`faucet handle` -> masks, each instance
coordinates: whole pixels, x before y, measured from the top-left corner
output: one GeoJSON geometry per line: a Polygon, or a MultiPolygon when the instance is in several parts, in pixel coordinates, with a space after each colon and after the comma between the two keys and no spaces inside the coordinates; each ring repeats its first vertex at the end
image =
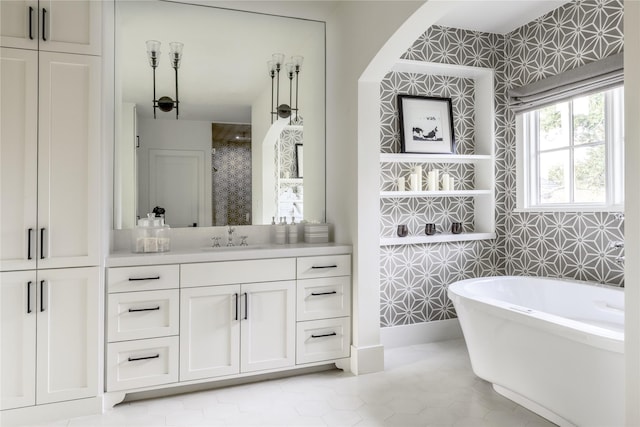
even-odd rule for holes
{"type": "Polygon", "coordinates": [[[215,237],[210,238],[213,240],[213,244],[212,247],[217,248],[215,247],[220,247],[220,237],[215,236],[215,237]]]}
{"type": "Polygon", "coordinates": [[[240,245],[241,246],[248,246],[248,242],[247,244],[246,239],[249,237],[245,235],[240,235],[242,236],[239,236],[241,240],[240,245]]]}

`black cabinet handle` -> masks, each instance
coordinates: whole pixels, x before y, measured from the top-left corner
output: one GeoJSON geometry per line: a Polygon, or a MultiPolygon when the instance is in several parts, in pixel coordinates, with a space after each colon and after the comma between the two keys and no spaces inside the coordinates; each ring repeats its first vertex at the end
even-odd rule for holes
{"type": "Polygon", "coordinates": [[[314,296],[321,296],[326,295],[337,294],[337,291],[332,291],[328,292],[323,292],[313,293],[313,292],[309,295],[314,296]]]}
{"type": "Polygon", "coordinates": [[[29,228],[28,231],[28,254],[27,259],[30,260],[32,259],[31,248],[32,250],[32,238],[33,228],[29,228]]]}
{"type": "Polygon", "coordinates": [[[332,336],[336,336],[338,334],[335,332],[330,332],[332,333],[317,335],[311,335],[311,338],[319,338],[332,336]]]}
{"type": "Polygon", "coordinates": [[[245,293],[245,302],[244,307],[245,311],[244,320],[247,320],[248,318],[248,293],[245,293]]]}
{"type": "Polygon", "coordinates": [[[40,312],[44,312],[45,311],[44,300],[44,288],[45,280],[41,280],[40,283],[40,312]]]}
{"type": "Polygon", "coordinates": [[[134,278],[130,278],[127,280],[132,281],[137,281],[154,280],[159,280],[160,278],[160,276],[154,276],[156,277],[152,277],[134,278]]]}
{"type": "Polygon", "coordinates": [[[129,307],[128,312],[138,312],[155,311],[160,310],[160,306],[155,306],[157,307],[149,308],[134,309],[130,308],[129,307]]]}
{"type": "Polygon", "coordinates": [[[135,361],[146,360],[151,359],[155,359],[160,357],[160,354],[156,354],[152,356],[140,357],[136,358],[128,357],[128,361],[130,362],[135,361]]]}
{"type": "Polygon", "coordinates": [[[33,15],[34,9],[30,5],[29,10],[29,39],[32,40],[33,40],[33,33],[32,29],[33,15]]]}
{"type": "Polygon", "coordinates": [[[40,231],[40,259],[45,259],[44,248],[44,246],[45,228],[41,228],[40,231]]]}
{"type": "Polygon", "coordinates": [[[339,266],[335,265],[329,265],[325,266],[313,266],[310,268],[315,269],[323,269],[336,268],[339,266]]]}
{"type": "Polygon", "coordinates": [[[233,320],[239,320],[239,294],[237,293],[235,293],[235,319],[233,320]]]}
{"type": "Polygon", "coordinates": [[[46,12],[47,14],[46,8],[43,8],[42,27],[42,37],[43,41],[47,41],[46,36],[46,12]]]}
{"type": "Polygon", "coordinates": [[[27,284],[27,312],[28,314],[32,312],[31,305],[31,289],[32,281],[29,281],[27,284]]]}

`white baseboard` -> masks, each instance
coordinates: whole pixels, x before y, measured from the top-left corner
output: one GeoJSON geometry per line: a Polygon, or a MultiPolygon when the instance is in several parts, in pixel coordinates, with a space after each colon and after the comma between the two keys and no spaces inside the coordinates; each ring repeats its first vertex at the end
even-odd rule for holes
{"type": "Polygon", "coordinates": [[[462,338],[463,336],[458,319],[450,319],[446,320],[428,322],[382,328],[380,332],[381,342],[384,347],[389,348],[407,346],[427,343],[462,338]]]}
{"type": "Polygon", "coordinates": [[[384,347],[381,345],[375,345],[377,346],[359,347],[351,346],[351,372],[357,375],[367,374],[369,373],[380,372],[384,370],[384,347]]]}
{"type": "Polygon", "coordinates": [[[45,424],[65,419],[91,415],[96,415],[102,413],[102,396],[90,398],[40,405],[22,408],[0,411],[0,425],[4,427],[13,426],[27,426],[45,424]]]}

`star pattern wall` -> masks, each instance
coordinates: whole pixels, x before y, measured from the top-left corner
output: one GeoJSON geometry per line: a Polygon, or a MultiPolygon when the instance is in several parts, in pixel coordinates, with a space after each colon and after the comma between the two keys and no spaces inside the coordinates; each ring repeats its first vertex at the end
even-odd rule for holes
{"type": "MultiPolygon", "coordinates": [[[[458,280],[491,275],[531,275],[570,278],[614,285],[624,284],[623,268],[614,261],[621,251],[606,248],[609,242],[623,239],[623,222],[611,213],[530,213],[516,212],[516,161],[515,116],[507,107],[507,88],[523,85],[623,51],[622,8],[622,0],[575,0],[504,36],[437,26],[431,27],[415,41],[401,58],[423,61],[495,68],[496,233],[496,240],[381,247],[380,277],[381,281],[381,327],[394,326],[454,318],[455,311],[446,294],[447,285],[458,280]]],[[[461,140],[458,153],[473,153],[474,120],[473,109],[473,86],[464,79],[390,72],[381,84],[381,152],[399,152],[399,132],[395,97],[400,93],[452,97],[456,138],[461,140]]],[[[408,224],[411,232],[418,233],[426,220],[446,224],[453,216],[474,210],[466,199],[441,199],[381,199],[381,236],[392,236],[399,221],[408,224]]],[[[382,163],[380,190],[391,190],[397,176],[407,175],[410,165],[382,163]]],[[[473,167],[449,164],[451,173],[465,186],[473,187],[473,167]]]]}

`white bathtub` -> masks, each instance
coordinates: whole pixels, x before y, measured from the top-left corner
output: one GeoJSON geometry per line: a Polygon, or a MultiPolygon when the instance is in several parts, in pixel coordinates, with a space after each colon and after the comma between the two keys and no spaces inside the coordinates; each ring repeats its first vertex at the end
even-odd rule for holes
{"type": "Polygon", "coordinates": [[[473,370],[477,376],[491,383],[497,392],[561,426],[622,426],[624,418],[624,292],[620,289],[557,279],[506,276],[464,280],[449,285],[448,294],[456,309],[468,349],[473,370]]]}

